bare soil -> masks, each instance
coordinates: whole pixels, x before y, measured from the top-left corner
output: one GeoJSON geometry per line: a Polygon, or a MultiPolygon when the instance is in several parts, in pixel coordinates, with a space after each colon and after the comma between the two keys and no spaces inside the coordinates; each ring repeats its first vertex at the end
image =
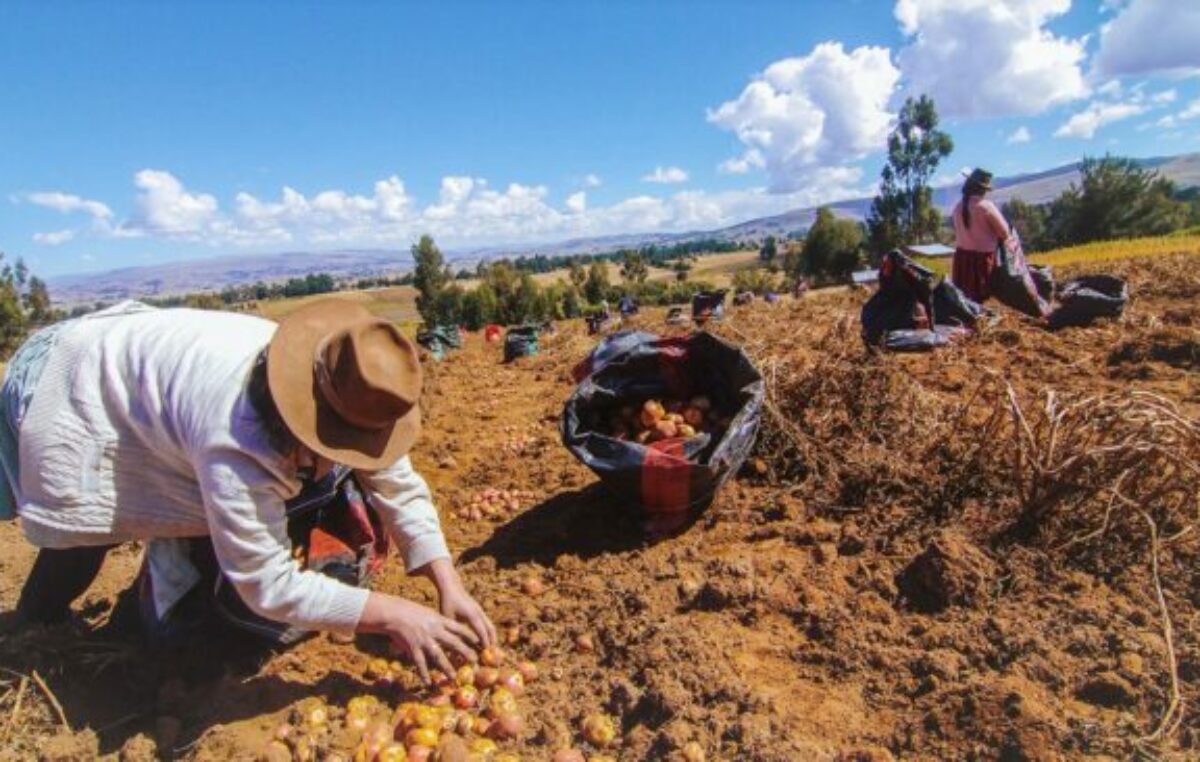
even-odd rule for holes
{"type": "MultiPolygon", "coordinates": [[[[1194,495],[1152,488],[1193,478],[1172,458],[1192,445],[1164,439],[1144,454],[1153,474],[1126,467],[1118,483],[1129,510],[1097,486],[1110,476],[1100,460],[1078,466],[1078,480],[1054,482],[1048,464],[1070,464],[1070,448],[1127,434],[1143,392],[1195,424],[1199,408],[1200,282],[1193,257],[1113,264],[1108,269],[1129,277],[1134,298],[1123,320],[1053,334],[1010,312],[964,345],[928,355],[884,356],[865,350],[857,338],[857,314],[867,292],[839,290],[734,309],[715,331],[746,348],[768,380],[770,400],[755,456],[694,524],[678,536],[648,545],[630,508],[616,502],[558,442],[557,424],[574,366],[594,344],[581,324],[562,324],[537,356],[502,365],[500,345],[475,336],[429,372],[426,429],[413,458],[434,489],[446,533],[468,584],[521,655],[536,660],[542,675],[520,700],[528,727],[523,741],[503,745],[528,760],[548,760],[557,748],[581,747],[581,717],[600,710],[618,719],[620,760],[679,759],[692,740],[713,760],[932,759],[1029,760],[1144,758],[1193,759],[1200,755],[1200,588],[1194,495]],[[460,519],[455,510],[484,488],[530,491],[535,497],[509,518],[474,521],[460,519]],[[1079,403],[1048,450],[1037,450],[1048,391],[1061,409],[1079,403]],[[544,584],[537,596],[521,590],[531,575],[544,584]],[[1138,512],[1155,521],[1157,542],[1138,512]],[[1034,453],[1046,468],[1030,475],[1034,453]]],[[[372,637],[342,645],[320,635],[278,654],[216,629],[184,653],[152,653],[139,644],[126,591],[141,559],[134,545],[116,550],[97,584],[77,605],[78,623],[53,629],[19,627],[9,613],[34,554],[13,524],[0,535],[0,758],[255,759],[288,709],[310,695],[343,705],[351,696],[378,691],[362,676],[369,660],[387,649],[372,637]],[[20,680],[36,671],[63,707],[67,728],[40,687],[20,680]]],[[[376,587],[428,602],[433,591],[390,561],[376,587]]],[[[642,326],[661,330],[662,312],[647,311],[642,326]]]]}

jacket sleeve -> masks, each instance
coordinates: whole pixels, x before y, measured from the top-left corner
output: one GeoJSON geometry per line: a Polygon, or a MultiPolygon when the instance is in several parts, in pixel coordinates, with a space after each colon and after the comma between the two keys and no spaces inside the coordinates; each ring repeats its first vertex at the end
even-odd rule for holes
{"type": "Polygon", "coordinates": [[[356,628],[369,593],[318,573],[301,569],[299,563],[292,557],[284,503],[285,484],[250,456],[229,449],[204,454],[195,465],[204,503],[215,554],[220,567],[245,603],[258,615],[308,629],[352,631],[356,628]]]}
{"type": "Polygon", "coordinates": [[[388,468],[372,472],[357,471],[355,475],[368,494],[372,504],[380,514],[392,540],[396,543],[409,573],[437,559],[451,557],[430,492],[425,480],[414,470],[409,457],[405,456],[388,468]]]}

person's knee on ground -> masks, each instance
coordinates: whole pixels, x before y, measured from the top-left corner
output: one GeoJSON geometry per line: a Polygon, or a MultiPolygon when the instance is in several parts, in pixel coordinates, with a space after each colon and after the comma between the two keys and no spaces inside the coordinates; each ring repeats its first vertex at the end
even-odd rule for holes
{"type": "Polygon", "coordinates": [[[108,552],[114,545],[59,549],[41,548],[22,590],[17,606],[17,613],[28,622],[43,624],[61,623],[69,617],[71,603],[85,592],[97,576],[108,552]]]}

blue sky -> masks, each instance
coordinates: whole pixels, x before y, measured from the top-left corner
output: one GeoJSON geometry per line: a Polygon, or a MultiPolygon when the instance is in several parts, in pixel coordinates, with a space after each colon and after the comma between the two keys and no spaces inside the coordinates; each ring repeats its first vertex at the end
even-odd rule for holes
{"type": "Polygon", "coordinates": [[[449,249],[625,232],[702,229],[872,191],[889,121],[906,93],[931,92],[958,147],[940,173],[949,180],[964,166],[984,165],[1004,174],[1042,169],[1106,151],[1141,156],[1200,151],[1200,4],[1175,0],[814,0],[810,2],[510,2],[506,3],[0,3],[0,249],[50,275],[228,254],[363,247],[404,248],[426,231],[449,249]]]}

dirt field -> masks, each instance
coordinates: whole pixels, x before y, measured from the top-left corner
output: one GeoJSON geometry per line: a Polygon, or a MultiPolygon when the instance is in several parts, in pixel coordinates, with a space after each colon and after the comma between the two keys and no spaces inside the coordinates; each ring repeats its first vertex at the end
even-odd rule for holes
{"type": "MultiPolygon", "coordinates": [[[[1130,279],[1134,297],[1123,321],[1051,334],[1010,312],[965,345],[930,355],[878,356],[863,350],[856,317],[867,292],[839,290],[735,309],[716,331],[747,349],[768,380],[769,403],[756,454],[707,511],[682,535],[649,546],[632,518],[558,442],[557,419],[572,387],[568,371],[593,345],[577,321],[544,340],[540,355],[503,366],[499,346],[471,335],[462,351],[429,368],[426,428],[413,458],[432,486],[465,578],[521,656],[535,660],[542,676],[518,699],[527,725],[522,741],[500,744],[525,760],[545,760],[568,746],[592,750],[581,738],[581,718],[596,711],[615,716],[620,735],[609,755],[620,760],[685,759],[699,747],[707,760],[1068,759],[1195,759],[1200,753],[1200,577],[1196,534],[1200,395],[1200,256],[1105,264],[1130,279]],[[509,519],[466,521],[455,514],[472,495],[489,487],[532,493],[509,519]]],[[[0,613],[0,759],[175,756],[202,759],[255,759],[294,704],[313,695],[337,705],[366,692],[396,704],[396,692],[373,687],[363,672],[385,644],[365,637],[348,646],[318,636],[285,653],[269,655],[219,632],[172,658],[145,652],[130,631],[120,598],[139,564],[136,547],[118,550],[79,607],[82,631],[24,629],[0,613]],[[68,730],[35,680],[35,671],[61,703],[68,730]]],[[[33,554],[13,525],[0,525],[0,610],[10,612],[33,554]]],[[[390,562],[377,587],[426,600],[432,591],[390,562]]],[[[648,311],[641,322],[658,331],[662,312],[648,311]]]]}

